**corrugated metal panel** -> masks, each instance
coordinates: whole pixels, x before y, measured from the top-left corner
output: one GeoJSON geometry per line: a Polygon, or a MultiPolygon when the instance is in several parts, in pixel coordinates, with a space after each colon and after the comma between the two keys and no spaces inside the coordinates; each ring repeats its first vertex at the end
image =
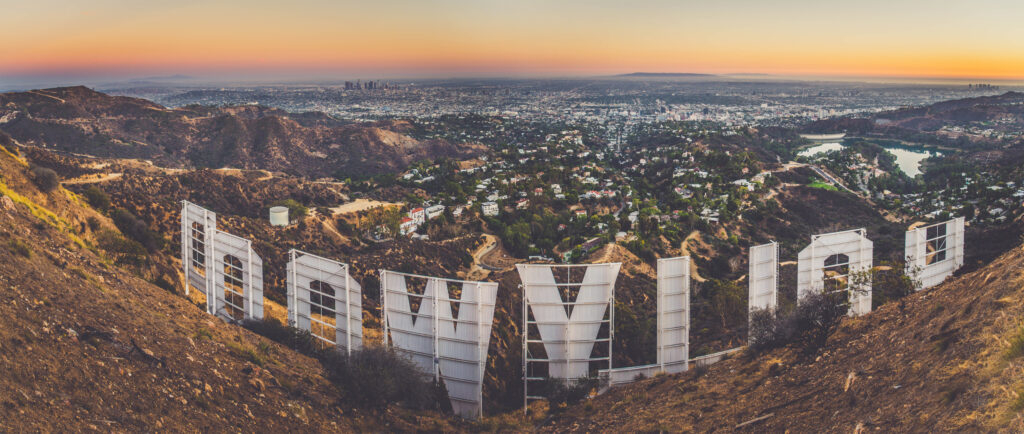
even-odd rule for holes
{"type": "MultiPolygon", "coordinates": [[[[873,265],[873,243],[866,238],[864,229],[853,230],[816,235],[812,236],[812,243],[799,253],[797,286],[798,292],[798,303],[807,293],[818,292],[825,290],[825,260],[834,255],[847,255],[850,273],[869,271],[873,265]]],[[[857,291],[851,291],[850,296],[851,307],[849,312],[853,315],[862,315],[871,312],[871,284],[869,282],[857,291]]]]}
{"type": "Polygon", "coordinates": [[[186,201],[182,201],[181,222],[181,257],[186,284],[185,291],[187,296],[192,286],[207,296],[207,312],[214,313],[213,303],[208,302],[213,299],[213,272],[214,268],[213,253],[213,234],[216,229],[216,213],[186,201]]]}
{"type": "Polygon", "coordinates": [[[215,229],[213,238],[214,288],[214,314],[231,319],[263,319],[263,270],[261,258],[253,251],[249,240],[215,229]]]}
{"type": "MultiPolygon", "coordinates": [[[[545,267],[528,267],[517,264],[517,269],[523,284],[527,308],[532,314],[546,353],[549,358],[562,359],[569,359],[566,345],[569,319],[558,291],[551,268],[545,267]]],[[[557,378],[567,378],[569,374],[563,364],[557,367],[549,367],[550,375],[557,378]]],[[[526,335],[527,325],[524,329],[524,339],[526,335]]],[[[575,376],[586,376],[585,370],[582,375],[575,376]]]]}
{"type": "MultiPolygon", "coordinates": [[[[493,282],[461,282],[461,295],[458,299],[458,315],[454,316],[452,310],[453,304],[446,291],[436,291],[440,294],[438,308],[438,350],[440,375],[444,379],[454,411],[463,417],[478,417],[481,410],[482,396],[482,386],[491,331],[498,284],[493,282]]],[[[446,285],[446,281],[436,280],[436,285],[446,285]]]]}
{"type": "Polygon", "coordinates": [[[751,247],[749,251],[749,274],[748,278],[749,296],[749,310],[774,310],[777,306],[777,290],[779,265],[778,256],[778,245],[775,241],[767,244],[751,247]]]}
{"type": "Polygon", "coordinates": [[[591,354],[600,329],[603,323],[613,323],[612,319],[604,320],[613,303],[614,285],[621,263],[609,263],[574,266],[530,264],[516,264],[523,285],[527,307],[532,314],[547,355],[549,375],[554,378],[582,378],[588,375],[591,354]],[[578,282],[557,284],[553,272],[569,273],[568,269],[585,267],[583,278],[578,282]],[[559,286],[577,287],[579,291],[574,303],[563,302],[559,292],[559,286]],[[565,304],[572,304],[571,315],[566,313],[565,304]]]}
{"type": "Polygon", "coordinates": [[[905,249],[905,257],[908,275],[912,275],[921,282],[921,289],[932,287],[938,285],[963,265],[964,261],[964,249],[965,221],[962,216],[948,221],[921,227],[906,232],[905,249]]]}
{"type": "Polygon", "coordinates": [[[396,350],[410,357],[423,372],[444,381],[454,411],[462,417],[478,418],[482,411],[482,388],[498,286],[496,282],[473,282],[414,275],[381,270],[382,291],[387,320],[384,335],[385,343],[392,342],[396,350]],[[422,296],[408,291],[408,281],[417,281],[425,286],[422,296]],[[416,312],[412,311],[410,297],[421,303],[416,312]],[[450,297],[450,291],[458,294],[450,297]]]}
{"type": "Polygon", "coordinates": [[[349,265],[298,250],[293,250],[289,253],[290,259],[287,265],[287,290],[289,322],[298,329],[309,331],[317,338],[349,353],[362,347],[362,304],[361,287],[349,274],[349,265]]]}
{"type": "Polygon", "coordinates": [[[665,258],[657,260],[657,363],[661,370],[670,373],[686,371],[688,366],[689,348],[690,298],[690,256],[671,258],[665,258]]]}
{"type": "Polygon", "coordinates": [[[383,303],[387,318],[384,336],[386,345],[390,340],[396,350],[405,354],[424,372],[434,375],[435,334],[434,315],[434,285],[427,284],[422,295],[416,295],[408,291],[406,284],[406,275],[384,270],[381,274],[382,295],[385,299],[383,303]],[[419,305],[418,309],[414,312],[411,307],[410,297],[415,298],[419,305]]]}

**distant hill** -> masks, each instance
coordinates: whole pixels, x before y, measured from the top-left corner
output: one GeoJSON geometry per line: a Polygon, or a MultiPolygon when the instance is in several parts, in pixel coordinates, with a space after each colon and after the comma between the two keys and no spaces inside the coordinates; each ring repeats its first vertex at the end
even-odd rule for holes
{"type": "Polygon", "coordinates": [[[691,73],[670,73],[648,72],[635,72],[633,73],[622,74],[615,76],[618,77],[651,78],[689,78],[710,77],[714,77],[718,76],[713,74],[691,73]]]}
{"type": "Polygon", "coordinates": [[[452,143],[442,140],[418,140],[405,134],[411,127],[405,122],[388,122],[349,124],[320,113],[291,114],[281,110],[255,106],[223,107],[192,106],[170,109],[142,99],[106,95],[81,86],[0,94],[0,129],[22,144],[93,156],[147,159],[165,166],[204,167],[214,168],[225,167],[274,170],[311,177],[335,176],[340,177],[370,175],[401,170],[413,161],[446,157],[467,157],[479,155],[486,149],[482,145],[452,143]]]}
{"type": "Polygon", "coordinates": [[[925,106],[903,108],[865,116],[830,118],[810,123],[802,129],[807,133],[829,133],[844,132],[848,135],[866,135],[907,140],[907,141],[968,148],[1000,143],[996,139],[1000,133],[1017,134],[1024,128],[1024,92],[1007,92],[1000,95],[975,97],[941,102],[925,106]],[[965,130],[971,127],[981,130],[989,130],[996,135],[974,133],[965,130]],[[958,126],[960,131],[949,129],[958,126]]]}

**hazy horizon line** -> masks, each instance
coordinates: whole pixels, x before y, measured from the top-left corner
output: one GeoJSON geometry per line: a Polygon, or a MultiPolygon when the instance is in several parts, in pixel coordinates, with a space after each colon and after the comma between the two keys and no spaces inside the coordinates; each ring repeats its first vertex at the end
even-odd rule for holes
{"type": "Polygon", "coordinates": [[[1024,77],[1014,78],[971,76],[933,75],[796,74],[754,72],[711,72],[639,70],[628,72],[592,73],[551,72],[489,73],[476,72],[452,73],[369,71],[352,72],[276,73],[272,72],[249,74],[227,72],[219,73],[156,72],[147,74],[85,73],[48,73],[0,76],[0,91],[12,91],[37,88],[31,86],[64,87],[81,85],[90,86],[126,85],[133,83],[157,85],[189,86],[234,84],[241,85],[287,85],[337,83],[360,80],[384,80],[397,82],[463,80],[531,80],[630,79],[694,81],[709,81],[715,78],[774,81],[859,82],[867,83],[930,84],[962,84],[979,83],[1015,86],[1024,86],[1024,77]],[[651,74],[646,77],[628,77],[635,74],[651,74]]]}

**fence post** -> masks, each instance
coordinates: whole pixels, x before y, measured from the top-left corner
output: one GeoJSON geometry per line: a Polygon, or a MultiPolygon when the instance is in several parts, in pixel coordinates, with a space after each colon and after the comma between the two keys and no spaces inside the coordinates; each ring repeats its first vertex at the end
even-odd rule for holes
{"type": "MultiPolygon", "coordinates": [[[[350,301],[351,293],[351,279],[349,273],[348,265],[344,264],[345,282],[345,319],[346,323],[345,327],[347,344],[346,343],[347,351],[347,355],[351,357],[352,349],[352,335],[353,331],[351,330],[352,322],[350,317],[351,313],[351,305],[350,301]]],[[[335,327],[337,327],[336,323],[335,327]]]]}
{"type": "Polygon", "coordinates": [[[383,329],[383,343],[386,349],[389,342],[389,334],[387,312],[387,296],[386,273],[382,268],[379,272],[380,274],[380,281],[381,313],[381,321],[383,329]]]}

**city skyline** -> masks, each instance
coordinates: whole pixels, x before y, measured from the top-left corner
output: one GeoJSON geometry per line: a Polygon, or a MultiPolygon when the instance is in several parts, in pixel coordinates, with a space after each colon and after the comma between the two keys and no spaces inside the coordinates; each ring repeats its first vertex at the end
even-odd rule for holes
{"type": "Polygon", "coordinates": [[[393,0],[372,3],[309,1],[285,4],[269,2],[158,2],[142,5],[116,0],[82,4],[50,0],[4,6],[13,21],[0,32],[6,43],[0,46],[0,79],[35,77],[141,77],[170,74],[223,78],[286,79],[335,77],[588,76],[636,72],[751,73],[807,77],[875,77],[1016,80],[1024,78],[1024,29],[1014,23],[1024,14],[1024,5],[1002,0],[973,2],[871,1],[835,4],[788,0],[771,4],[741,0],[702,4],[649,0],[625,5],[612,2],[563,2],[553,6],[539,2],[462,1],[408,2],[393,0]]]}

